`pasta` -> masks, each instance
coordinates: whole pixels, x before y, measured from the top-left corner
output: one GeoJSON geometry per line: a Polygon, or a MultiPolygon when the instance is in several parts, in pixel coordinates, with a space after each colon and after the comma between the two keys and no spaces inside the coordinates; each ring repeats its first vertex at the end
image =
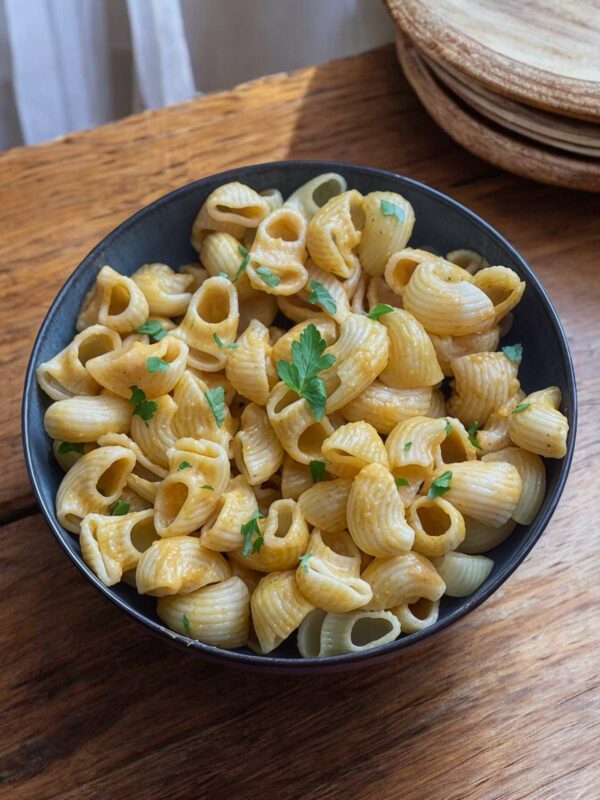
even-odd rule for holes
{"type": "Polygon", "coordinates": [[[566,454],[568,429],[559,387],[520,387],[519,368],[527,353],[520,344],[500,345],[526,286],[517,273],[468,248],[454,249],[444,257],[410,244],[416,217],[408,199],[393,191],[358,192],[338,173],[323,173],[284,197],[277,187],[255,188],[236,181],[219,186],[203,200],[190,235],[199,260],[176,269],[161,262],[139,264],[130,278],[107,265],[101,268],[79,311],[74,340],[35,370],[39,386],[49,400],[43,420],[55,458],[65,473],[55,497],[58,522],[78,539],[83,560],[106,587],[124,583],[156,605],[157,618],[176,634],[220,648],[246,647],[268,655],[294,634],[301,657],[320,658],[367,651],[432,627],[452,606],[447,597],[466,597],[486,584],[495,563],[485,555],[538,516],[546,491],[545,460],[566,454]]]}

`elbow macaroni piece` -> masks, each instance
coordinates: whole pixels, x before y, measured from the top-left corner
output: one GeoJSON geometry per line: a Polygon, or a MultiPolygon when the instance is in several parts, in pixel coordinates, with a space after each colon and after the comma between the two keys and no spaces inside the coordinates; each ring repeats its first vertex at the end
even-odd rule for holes
{"type": "Polygon", "coordinates": [[[125,433],[129,432],[132,410],[132,406],[125,400],[119,397],[101,395],[97,396],[76,396],[54,402],[48,408],[44,417],[44,428],[51,438],[71,442],[89,442],[94,441],[104,434],[112,432],[125,433]]]}
{"type": "Polygon", "coordinates": [[[266,481],[278,470],[282,463],[284,455],[284,451],[269,421],[267,414],[264,409],[254,403],[249,403],[242,412],[240,428],[233,440],[233,454],[237,468],[252,487],[266,481]]]}
{"type": "Polygon", "coordinates": [[[388,458],[385,446],[374,427],[364,422],[352,422],[343,425],[335,430],[322,444],[322,451],[328,471],[336,476],[350,478],[358,474],[362,468],[372,463],[378,463],[388,468],[388,458]]]}
{"type": "Polygon", "coordinates": [[[365,219],[358,252],[361,265],[365,272],[373,276],[382,275],[391,255],[403,249],[411,235],[415,220],[414,212],[409,202],[399,194],[387,191],[374,191],[364,197],[363,208],[365,219]]]}
{"type": "Polygon", "coordinates": [[[432,400],[432,392],[430,388],[402,390],[389,387],[376,380],[359,395],[340,409],[341,414],[347,421],[364,421],[372,425],[380,434],[388,435],[397,424],[414,416],[427,416],[432,400]]]}
{"type": "Polygon", "coordinates": [[[273,572],[289,569],[296,566],[299,557],[304,553],[309,537],[308,527],[297,503],[290,499],[278,499],[271,504],[266,519],[259,520],[258,525],[262,542],[259,551],[244,555],[240,549],[231,553],[232,558],[250,568],[262,572],[273,572]]]}
{"type": "Polygon", "coordinates": [[[440,600],[432,601],[424,597],[415,599],[414,602],[407,600],[401,604],[392,609],[392,613],[398,618],[403,633],[412,633],[430,627],[436,623],[439,615],[440,600]]]}
{"type": "Polygon", "coordinates": [[[346,509],[353,480],[340,478],[335,480],[318,482],[301,494],[298,501],[302,514],[309,524],[326,532],[336,532],[348,528],[346,509]]]}
{"type": "Polygon", "coordinates": [[[109,433],[98,438],[98,446],[109,446],[114,445],[123,447],[132,451],[136,460],[132,471],[127,478],[127,487],[134,493],[144,500],[154,504],[157,489],[160,482],[169,472],[161,465],[155,463],[145,455],[137,443],[125,434],[109,433]]]}
{"type": "Polygon", "coordinates": [[[512,464],[519,472],[522,482],[522,490],[520,498],[512,516],[517,523],[525,525],[531,524],[537,515],[545,494],[546,486],[546,478],[544,465],[540,457],[535,454],[516,447],[509,447],[490,453],[482,457],[483,462],[501,461],[512,464]]]}
{"type": "Polygon", "coordinates": [[[243,476],[239,475],[231,480],[226,490],[219,498],[215,508],[201,530],[200,541],[204,547],[214,551],[228,552],[241,548],[243,541],[240,528],[258,511],[257,501],[254,493],[243,476]]]}
{"type": "Polygon", "coordinates": [[[199,257],[209,276],[216,277],[216,276],[227,277],[235,286],[240,302],[251,299],[254,293],[245,270],[240,271],[247,258],[247,251],[233,235],[221,232],[211,232],[204,237],[199,253],[199,257]]]}
{"type": "Polygon", "coordinates": [[[139,593],[161,597],[169,595],[186,595],[207,585],[223,581],[231,577],[231,569],[222,555],[203,546],[199,538],[188,536],[178,536],[153,542],[140,558],[136,570],[136,586],[139,593]]]}
{"type": "Polygon", "coordinates": [[[380,321],[387,328],[389,344],[389,357],[388,364],[379,376],[379,380],[389,386],[399,389],[414,389],[435,386],[443,380],[443,374],[438,363],[432,342],[422,325],[408,312],[397,308],[381,317],[380,321]]]}
{"type": "Polygon", "coordinates": [[[336,173],[323,173],[308,181],[293,192],[285,201],[284,206],[300,212],[308,222],[320,208],[328,202],[332,197],[337,196],[345,192],[347,188],[347,184],[343,176],[336,173]]]}
{"type": "Polygon", "coordinates": [[[159,598],[157,605],[158,616],[167,626],[183,635],[223,648],[234,648],[242,646],[247,642],[249,633],[249,592],[243,580],[235,575],[226,580],[206,586],[188,594],[167,596],[159,598]]]}
{"type": "Polygon", "coordinates": [[[553,458],[562,458],[566,453],[566,441],[569,429],[567,417],[558,410],[561,402],[561,393],[558,387],[553,386],[540,391],[533,392],[525,397],[521,405],[526,407],[521,412],[514,408],[510,417],[509,426],[509,436],[513,443],[519,447],[541,456],[553,458]]]}
{"type": "Polygon", "coordinates": [[[458,547],[465,538],[465,522],[460,512],[449,502],[441,497],[432,498],[420,497],[412,503],[407,512],[407,519],[408,523],[414,531],[414,540],[413,549],[417,552],[430,558],[442,556],[458,547]]]}
{"type": "Polygon", "coordinates": [[[166,264],[158,263],[144,264],[132,275],[132,279],[142,291],[148,304],[150,314],[168,317],[177,316],[185,313],[192,296],[188,290],[193,282],[193,276],[185,273],[177,273],[166,264]]]}
{"type": "Polygon", "coordinates": [[[469,555],[462,553],[450,552],[442,557],[434,559],[433,563],[446,585],[445,594],[452,597],[462,597],[470,595],[478,589],[486,580],[493,568],[494,564],[493,560],[481,555],[469,555]]]}
{"type": "Polygon", "coordinates": [[[283,461],[281,484],[282,497],[297,500],[303,492],[312,487],[314,482],[312,476],[311,471],[308,465],[298,463],[286,454],[283,461]]]}
{"type": "Polygon", "coordinates": [[[256,403],[264,406],[267,402],[272,385],[277,381],[271,360],[271,349],[269,333],[269,329],[258,320],[252,320],[237,341],[235,348],[229,350],[226,363],[226,377],[239,394],[256,403]]]}
{"type": "Polygon", "coordinates": [[[301,593],[297,585],[294,571],[289,570],[280,572],[272,572],[261,579],[252,595],[251,602],[252,618],[260,652],[266,654],[271,652],[298,627],[306,615],[315,608],[301,593]]]}
{"type": "Polygon", "coordinates": [[[368,554],[381,558],[407,552],[411,549],[414,541],[414,532],[405,520],[404,506],[395,484],[393,476],[385,466],[375,463],[363,468],[354,479],[348,499],[347,510],[348,529],[356,545],[368,554]]]}
{"type": "Polygon", "coordinates": [[[302,289],[307,279],[307,273],[304,263],[306,255],[306,221],[300,213],[288,207],[282,207],[271,212],[259,225],[251,250],[246,272],[253,289],[276,295],[289,295],[294,294],[302,289]],[[266,282],[260,268],[269,270],[273,277],[272,281],[266,282]]]}
{"type": "Polygon", "coordinates": [[[360,264],[356,251],[360,243],[365,220],[362,195],[356,190],[350,190],[333,197],[324,204],[312,217],[308,225],[306,243],[308,252],[313,262],[321,269],[344,279],[350,278],[360,264]]]}
{"type": "Polygon", "coordinates": [[[286,383],[280,382],[274,388],[271,393],[266,407],[270,424],[286,453],[292,458],[300,463],[309,464],[311,460],[320,459],[322,442],[333,432],[333,426],[326,416],[316,422],[305,399],[299,397],[287,387],[286,383]]]}
{"type": "Polygon", "coordinates": [[[448,412],[468,425],[475,421],[484,425],[491,414],[498,409],[513,395],[518,391],[517,366],[502,353],[481,352],[451,360],[451,366],[454,377],[452,384],[452,393],[448,401],[448,412]]]}
{"type": "Polygon", "coordinates": [[[401,632],[400,622],[394,614],[388,611],[356,611],[352,613],[326,613],[320,610],[315,610],[305,618],[298,631],[298,648],[302,656],[306,658],[324,657],[345,653],[360,653],[395,640],[401,632]]]}
{"type": "Polygon", "coordinates": [[[128,333],[140,326],[147,320],[149,312],[148,303],[142,291],[131,278],[120,274],[109,266],[104,266],[97,275],[95,285],[86,296],[76,323],[76,327],[79,332],[90,326],[98,323],[121,333],[128,333]]]}
{"type": "Polygon", "coordinates": [[[461,336],[438,336],[430,333],[430,339],[433,345],[440,366],[445,376],[453,375],[451,364],[453,360],[476,353],[495,351],[499,343],[500,335],[498,326],[493,326],[488,331],[461,336]]]}
{"type": "Polygon", "coordinates": [[[458,550],[467,554],[476,555],[487,552],[500,544],[512,533],[516,526],[515,520],[511,518],[503,525],[499,527],[493,527],[485,525],[478,521],[463,514],[466,530],[464,539],[458,550]]]}
{"type": "Polygon", "coordinates": [[[422,597],[434,603],[439,600],[445,591],[445,583],[432,564],[424,555],[414,552],[387,558],[375,558],[362,573],[362,577],[370,584],[373,592],[373,598],[365,608],[369,610],[383,610],[398,606],[407,601],[412,604],[422,597]]]}
{"type": "Polygon", "coordinates": [[[395,294],[401,298],[416,267],[422,262],[429,262],[437,258],[432,253],[426,250],[410,248],[405,248],[399,250],[391,255],[384,269],[384,279],[386,283],[395,294]]]}

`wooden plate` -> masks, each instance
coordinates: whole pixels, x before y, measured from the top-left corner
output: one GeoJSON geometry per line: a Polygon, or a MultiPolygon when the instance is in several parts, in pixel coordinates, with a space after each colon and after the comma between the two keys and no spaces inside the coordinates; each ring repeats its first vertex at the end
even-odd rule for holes
{"type": "Polygon", "coordinates": [[[450,95],[445,87],[437,81],[414,47],[405,36],[399,35],[397,39],[398,55],[407,78],[423,104],[433,118],[453,139],[475,155],[513,173],[545,183],[589,191],[600,191],[600,162],[584,157],[568,156],[549,147],[539,146],[515,134],[511,134],[495,126],[472,110],[464,107],[450,95]]]}
{"type": "Polygon", "coordinates": [[[386,0],[392,14],[400,27],[416,44],[423,53],[444,66],[451,66],[467,77],[477,80],[493,91],[532,105],[562,114],[600,121],[600,14],[597,0],[504,0],[386,0]]]}
{"type": "Polygon", "coordinates": [[[421,56],[438,79],[442,82],[455,94],[481,114],[509,129],[533,139],[569,152],[600,158],[600,126],[592,123],[561,116],[537,109],[531,108],[485,90],[472,80],[470,85],[453,73],[443,68],[437,63],[427,58],[421,52],[421,56]]]}

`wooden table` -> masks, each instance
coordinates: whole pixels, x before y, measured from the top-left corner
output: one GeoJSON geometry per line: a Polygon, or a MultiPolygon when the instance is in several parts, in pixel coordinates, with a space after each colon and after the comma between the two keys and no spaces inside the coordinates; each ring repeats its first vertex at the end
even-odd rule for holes
{"type": "Polygon", "coordinates": [[[39,146],[12,150],[0,156],[0,358],[1,568],[0,798],[20,799],[268,798],[410,800],[591,800],[600,796],[598,664],[599,660],[598,524],[600,467],[598,217],[598,197],[536,185],[501,172],[465,153],[431,122],[402,77],[390,47],[369,54],[258,81],[160,111],[153,111],[39,146]],[[581,410],[577,450],[568,486],[551,525],[524,565],[487,603],[458,624],[385,665],[352,673],[319,677],[275,677],[220,669],[156,640],[97,594],[65,557],[37,512],[23,467],[18,416],[24,368],[36,330],[58,287],[94,243],[125,217],[172,188],[224,168],[285,157],[332,158],[388,168],[419,179],[455,196],[498,228],[530,261],[552,297],[567,331],[576,362],[581,410]]]}

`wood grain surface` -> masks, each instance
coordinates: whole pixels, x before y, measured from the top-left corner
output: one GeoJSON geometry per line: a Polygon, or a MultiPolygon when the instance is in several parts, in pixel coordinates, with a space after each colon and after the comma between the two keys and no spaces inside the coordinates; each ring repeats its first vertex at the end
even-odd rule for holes
{"type": "Polygon", "coordinates": [[[197,800],[226,798],[432,800],[593,800],[600,784],[597,744],[600,734],[597,523],[600,452],[597,422],[600,392],[598,317],[599,310],[597,196],[545,187],[498,171],[459,148],[432,122],[400,74],[392,47],[365,55],[272,78],[32,148],[13,150],[0,157],[0,315],[2,511],[5,524],[0,527],[0,798],[14,800],[155,800],[197,800]],[[332,676],[264,676],[218,668],[158,641],[102,598],[68,561],[34,507],[21,461],[18,411],[24,366],[37,326],[61,282],[98,239],[126,216],[171,188],[223,168],[288,156],[334,158],[394,169],[450,193],[496,226],[528,258],[546,287],[564,323],[575,358],[581,409],[577,446],[571,476],[553,521],[524,564],[490,600],[456,625],[383,666],[332,676]]]}
{"type": "Polygon", "coordinates": [[[425,52],[443,65],[448,63],[466,76],[482,82],[495,92],[550,111],[598,121],[600,117],[600,60],[598,56],[598,43],[600,39],[600,11],[597,0],[570,0],[563,2],[551,0],[429,0],[385,0],[397,24],[425,52]]]}
{"type": "Polygon", "coordinates": [[[406,76],[425,107],[437,123],[457,142],[476,155],[494,164],[524,177],[563,187],[596,192],[600,191],[600,159],[563,152],[540,144],[493,124],[466,105],[461,105],[442,83],[437,80],[416,48],[402,33],[397,38],[398,55],[406,76]]]}

